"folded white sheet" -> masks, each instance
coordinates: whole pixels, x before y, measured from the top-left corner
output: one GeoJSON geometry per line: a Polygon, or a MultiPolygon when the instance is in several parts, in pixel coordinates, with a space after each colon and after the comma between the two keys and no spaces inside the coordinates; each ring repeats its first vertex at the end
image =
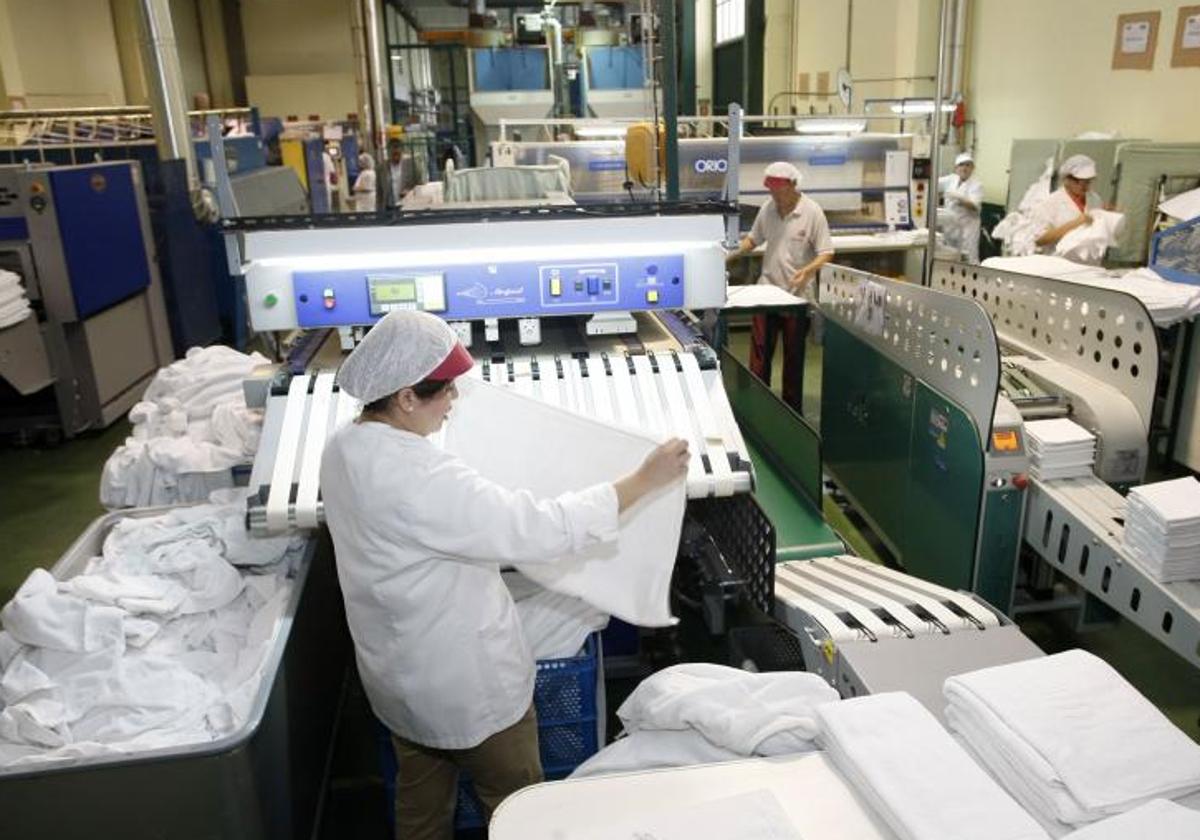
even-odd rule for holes
{"type": "Polygon", "coordinates": [[[715,745],[694,729],[680,730],[642,730],[631,732],[603,748],[574,770],[569,778],[578,778],[673,767],[681,767],[735,760],[747,757],[744,754],[715,745]]]}
{"type": "Polygon", "coordinates": [[[961,734],[981,760],[1025,806],[1048,822],[1076,827],[1123,812],[1155,798],[1175,798],[1200,789],[1200,749],[1106,663],[1085,651],[1074,650],[1051,656],[980,670],[948,679],[943,689],[949,702],[946,718],[952,730],[961,734]]]}
{"type": "Polygon", "coordinates": [[[918,701],[904,693],[883,693],[820,706],[816,711],[822,731],[819,741],[838,768],[902,840],[1044,840],[1048,835],[1010,796],[977,765],[918,701]]]}
{"type": "Polygon", "coordinates": [[[1064,840],[1197,840],[1200,836],[1200,812],[1182,806],[1166,800],[1157,799],[1123,814],[1106,819],[1069,834],[1064,840]]]}

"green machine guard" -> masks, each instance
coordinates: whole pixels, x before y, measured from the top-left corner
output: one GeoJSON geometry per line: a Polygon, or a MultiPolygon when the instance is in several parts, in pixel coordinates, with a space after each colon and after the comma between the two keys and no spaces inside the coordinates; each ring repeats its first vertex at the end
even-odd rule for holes
{"type": "Polygon", "coordinates": [[[945,586],[975,592],[1006,613],[1011,610],[1025,493],[1006,482],[1003,487],[991,486],[987,464],[1000,373],[998,343],[988,314],[975,301],[840,266],[828,266],[822,271],[819,289],[821,310],[827,319],[824,342],[821,421],[825,470],[907,572],[945,586]]]}

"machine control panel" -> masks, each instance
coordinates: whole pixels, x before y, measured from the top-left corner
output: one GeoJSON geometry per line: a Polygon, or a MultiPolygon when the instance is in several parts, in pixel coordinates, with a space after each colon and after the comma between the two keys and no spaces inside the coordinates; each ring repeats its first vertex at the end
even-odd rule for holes
{"type": "Polygon", "coordinates": [[[303,328],[368,325],[396,309],[415,309],[437,313],[448,320],[472,320],[550,316],[682,307],[685,299],[684,258],[680,255],[667,254],[588,261],[520,261],[463,265],[305,271],[292,272],[291,278],[298,325],[303,328]]]}

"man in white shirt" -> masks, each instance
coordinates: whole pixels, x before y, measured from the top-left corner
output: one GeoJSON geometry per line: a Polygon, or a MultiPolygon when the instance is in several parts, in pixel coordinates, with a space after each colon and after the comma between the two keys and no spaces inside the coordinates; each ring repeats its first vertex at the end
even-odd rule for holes
{"type": "Polygon", "coordinates": [[[944,205],[938,217],[939,223],[947,245],[958,250],[963,260],[973,264],[979,262],[979,245],[981,229],[981,210],[983,199],[983,189],[980,180],[974,176],[975,161],[969,151],[958,155],[955,161],[955,172],[940,178],[938,186],[944,205]]]}
{"type": "Polygon", "coordinates": [[[1069,157],[1059,168],[1059,187],[1035,207],[1031,214],[1039,231],[1036,243],[1040,253],[1054,254],[1059,240],[1080,226],[1093,224],[1092,211],[1102,208],[1102,199],[1095,193],[1090,191],[1091,184],[1096,175],[1095,162],[1088,156],[1080,154],[1069,157]]]}
{"type": "MultiPolygon", "coordinates": [[[[764,185],[772,196],[760,209],[750,232],[729,256],[730,261],[749,252],[762,243],[766,244],[759,282],[773,284],[799,297],[805,296],[821,267],[832,260],[835,251],[826,215],[817,203],[799,191],[801,172],[788,162],[775,162],[766,167],[764,185]]],[[[767,313],[753,317],[750,362],[751,371],[766,383],[770,384],[772,361],[779,332],[783,331],[783,400],[800,414],[802,409],[805,344],[808,328],[808,311],[805,305],[795,314],[767,313]]]]}
{"type": "Polygon", "coordinates": [[[388,157],[379,168],[376,181],[377,199],[377,208],[382,209],[392,209],[400,206],[405,192],[403,149],[398,143],[393,143],[389,146],[388,157]]]}

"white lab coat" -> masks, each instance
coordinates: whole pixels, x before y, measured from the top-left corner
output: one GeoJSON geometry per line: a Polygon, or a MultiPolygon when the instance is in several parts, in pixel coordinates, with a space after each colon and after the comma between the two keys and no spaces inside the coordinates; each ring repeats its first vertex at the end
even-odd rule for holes
{"type": "Polygon", "coordinates": [[[956,172],[940,177],[938,187],[945,203],[939,212],[939,226],[945,237],[946,244],[958,250],[966,262],[979,263],[979,245],[981,229],[981,210],[983,199],[983,188],[980,180],[973,175],[965,181],[961,180],[956,172]],[[964,200],[974,205],[973,209],[964,204],[964,200]]]}
{"type": "Polygon", "coordinates": [[[377,422],[352,423],[333,436],[323,455],[321,483],[326,519],[334,542],[339,576],[363,686],[376,715],[397,735],[432,748],[467,749],[519,721],[532,702],[535,667],[512,598],[501,577],[500,564],[553,562],[597,542],[618,538],[618,503],[614,487],[608,482],[546,501],[493,483],[425,438],[377,422]]]}
{"type": "MultiPolygon", "coordinates": [[[[1034,220],[1038,237],[1053,228],[1066,224],[1081,215],[1080,209],[1061,186],[1034,207],[1031,213],[1034,220]]],[[[1095,192],[1088,192],[1085,205],[1087,211],[1102,208],[1103,202],[1095,192]]],[[[1038,253],[1047,254],[1055,254],[1056,244],[1051,245],[1039,247],[1038,253]]],[[[1096,259],[1095,264],[1100,262],[1096,259]]]]}
{"type": "Polygon", "coordinates": [[[353,185],[354,207],[357,212],[372,212],[376,210],[376,204],[377,174],[373,168],[363,168],[359,173],[353,185]]]}

